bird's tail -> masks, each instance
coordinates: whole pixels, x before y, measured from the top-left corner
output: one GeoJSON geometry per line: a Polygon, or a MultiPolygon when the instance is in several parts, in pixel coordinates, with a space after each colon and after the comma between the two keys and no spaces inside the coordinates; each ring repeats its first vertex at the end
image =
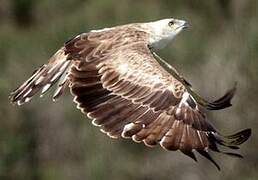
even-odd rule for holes
{"type": "Polygon", "coordinates": [[[69,83],[68,78],[68,72],[72,64],[70,60],[67,60],[67,56],[63,48],[61,48],[51,57],[48,63],[43,65],[36,70],[34,72],[28,80],[26,81],[19,87],[12,92],[11,93],[9,97],[11,102],[15,104],[21,105],[29,101],[37,92],[41,91],[41,96],[51,87],[59,80],[57,89],[53,96],[54,100],[60,96],[63,92],[65,88],[68,84],[69,83]]]}

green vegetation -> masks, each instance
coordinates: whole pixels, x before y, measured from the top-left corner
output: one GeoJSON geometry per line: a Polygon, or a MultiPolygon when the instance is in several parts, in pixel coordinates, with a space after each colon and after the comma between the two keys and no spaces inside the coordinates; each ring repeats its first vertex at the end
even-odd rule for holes
{"type": "Polygon", "coordinates": [[[258,145],[257,124],[258,76],[258,5],[256,0],[239,1],[221,0],[198,1],[184,0],[138,0],[76,0],[72,1],[66,0],[59,1],[47,0],[0,0],[0,68],[1,72],[0,81],[0,179],[32,180],[123,179],[153,179],[182,179],[186,180],[207,179],[249,180],[258,178],[258,160],[257,151],[258,145]],[[200,157],[198,164],[178,152],[167,152],[158,147],[152,149],[128,140],[114,140],[101,133],[98,128],[92,126],[90,122],[76,109],[68,92],[56,103],[51,102],[49,93],[43,98],[35,98],[29,103],[21,107],[12,106],[8,100],[9,92],[30,76],[34,69],[42,64],[68,39],[79,33],[95,29],[133,22],[141,22],[161,19],[167,17],[174,17],[187,20],[192,24],[191,28],[180,34],[172,44],[157,53],[171,64],[193,84],[195,90],[206,98],[214,99],[220,96],[237,81],[238,89],[231,108],[221,111],[208,113],[210,121],[226,135],[242,128],[252,127],[253,135],[242,147],[240,151],[245,158],[241,160],[213,153],[214,157],[221,164],[222,172],[218,172],[210,162],[200,157]]]}

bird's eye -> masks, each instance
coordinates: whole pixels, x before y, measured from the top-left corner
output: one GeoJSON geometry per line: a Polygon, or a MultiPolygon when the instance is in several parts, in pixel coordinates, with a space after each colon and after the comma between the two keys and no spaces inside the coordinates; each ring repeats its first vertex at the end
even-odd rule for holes
{"type": "Polygon", "coordinates": [[[173,20],[169,22],[169,26],[173,27],[172,26],[175,24],[175,21],[173,20]]]}

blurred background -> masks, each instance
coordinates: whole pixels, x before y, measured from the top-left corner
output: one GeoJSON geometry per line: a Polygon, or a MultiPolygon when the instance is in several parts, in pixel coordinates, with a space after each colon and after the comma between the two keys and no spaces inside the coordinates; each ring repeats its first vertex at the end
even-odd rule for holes
{"type": "Polygon", "coordinates": [[[195,180],[204,179],[251,180],[258,179],[258,136],[257,132],[258,124],[258,34],[258,5],[257,0],[161,0],[75,0],[71,1],[67,0],[58,1],[48,0],[0,0],[0,119],[0,179],[31,180],[47,180],[118,179],[154,180],[159,179],[195,180]],[[50,98],[51,92],[42,98],[35,98],[29,103],[21,107],[11,105],[8,100],[9,93],[32,74],[34,69],[42,64],[68,39],[79,33],[95,29],[134,22],[142,22],[160,19],[168,17],[174,17],[189,21],[193,26],[182,33],[166,48],[157,53],[178,69],[201,95],[211,100],[220,96],[237,81],[238,85],[238,90],[233,101],[233,107],[221,111],[208,113],[210,121],[225,134],[230,134],[244,128],[251,127],[253,131],[251,138],[241,146],[240,152],[246,158],[236,159],[214,153],[212,154],[222,168],[221,173],[207,160],[199,156],[199,164],[178,152],[167,152],[158,147],[149,149],[142,144],[137,144],[127,140],[114,140],[101,133],[98,128],[92,126],[90,121],[82,115],[72,102],[72,96],[68,93],[57,102],[53,103],[50,98]]]}

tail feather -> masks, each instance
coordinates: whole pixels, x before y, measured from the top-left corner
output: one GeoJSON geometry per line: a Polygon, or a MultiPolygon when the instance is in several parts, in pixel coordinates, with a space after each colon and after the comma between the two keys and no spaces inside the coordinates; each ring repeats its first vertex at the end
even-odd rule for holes
{"type": "MultiPolygon", "coordinates": [[[[34,72],[30,78],[19,87],[11,93],[9,97],[11,101],[11,102],[16,104],[21,105],[29,101],[34,95],[40,91],[41,91],[41,96],[49,90],[49,88],[53,86],[60,78],[61,77],[62,77],[66,78],[61,81],[65,82],[67,80],[67,76],[68,72],[67,69],[69,69],[71,62],[72,61],[67,60],[67,56],[64,51],[62,47],[61,49],[56,52],[50,59],[48,64],[43,65],[35,71],[34,72]]],[[[63,92],[63,87],[64,83],[59,83],[59,87],[62,87],[62,91],[58,92],[59,96],[60,96],[60,92],[63,92]]]]}

